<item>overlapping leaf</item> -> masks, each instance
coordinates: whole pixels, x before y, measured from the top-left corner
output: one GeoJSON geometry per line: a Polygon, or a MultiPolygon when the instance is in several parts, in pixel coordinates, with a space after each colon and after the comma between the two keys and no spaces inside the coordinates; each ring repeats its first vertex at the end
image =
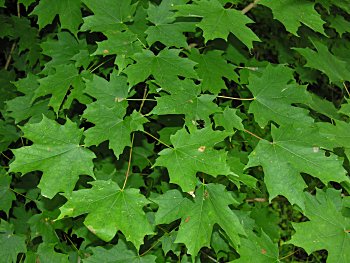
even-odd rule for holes
{"type": "Polygon", "coordinates": [[[231,172],[226,163],[226,157],[227,153],[225,151],[217,150],[213,148],[216,143],[221,142],[229,134],[225,132],[213,131],[210,127],[195,131],[190,134],[184,128],[180,130],[174,135],[171,136],[172,148],[165,149],[160,152],[155,164],[155,166],[163,166],[167,168],[170,177],[170,181],[179,185],[184,192],[193,191],[197,183],[196,172],[203,172],[213,176],[222,175],[226,175],[231,172]]]}
{"type": "Polygon", "coordinates": [[[160,206],[156,216],[156,223],[168,223],[181,217],[181,222],[175,243],[184,243],[188,249],[188,253],[195,256],[201,248],[205,246],[209,247],[213,228],[216,223],[223,229],[232,242],[236,245],[240,243],[240,235],[246,235],[236,215],[228,206],[232,204],[236,203],[232,196],[225,189],[224,185],[214,184],[210,184],[206,185],[202,184],[196,191],[193,203],[187,199],[182,197],[178,191],[169,191],[155,200],[160,206]]]}
{"type": "Polygon", "coordinates": [[[66,216],[75,217],[84,214],[88,214],[85,219],[84,223],[89,230],[105,241],[110,241],[119,230],[124,234],[127,240],[132,242],[138,250],[142,243],[145,235],[149,235],[153,233],[152,227],[148,221],[142,208],[149,203],[143,195],[141,195],[137,189],[120,189],[116,182],[110,181],[95,181],[91,183],[92,188],[75,191],[70,195],[66,195],[68,202],[60,208],[61,212],[60,219],[66,216]]]}
{"type": "Polygon", "coordinates": [[[229,33],[232,33],[249,48],[253,46],[252,41],[259,41],[259,39],[246,25],[253,22],[252,20],[237,10],[233,9],[225,9],[218,0],[204,0],[202,1],[196,1],[192,4],[188,5],[182,5],[175,7],[178,11],[176,16],[202,17],[202,20],[196,25],[203,30],[203,35],[206,42],[217,38],[221,38],[227,40],[229,33]]]}
{"type": "Polygon", "coordinates": [[[25,137],[33,142],[33,145],[13,150],[15,157],[15,161],[10,164],[10,172],[20,172],[23,174],[38,170],[44,172],[40,181],[39,186],[42,195],[49,198],[54,197],[56,193],[61,192],[68,193],[72,191],[80,175],[85,174],[93,176],[93,165],[92,160],[95,156],[94,153],[80,145],[80,141],[84,132],[76,127],[78,126],[68,119],[64,125],[60,125],[54,121],[48,119],[44,116],[41,122],[36,124],[29,124],[21,128],[25,137]]]}
{"type": "Polygon", "coordinates": [[[293,226],[296,231],[289,243],[299,246],[304,248],[308,254],[321,249],[326,249],[328,252],[327,262],[332,263],[345,263],[350,261],[350,237],[349,233],[350,225],[350,219],[343,216],[341,211],[342,207],[342,203],[340,193],[333,189],[329,189],[325,192],[318,190],[315,197],[305,192],[305,210],[304,214],[308,217],[309,221],[301,223],[294,223],[293,226]]]}
{"type": "Polygon", "coordinates": [[[279,124],[289,124],[295,122],[312,123],[313,119],[308,115],[308,111],[306,109],[294,106],[291,104],[300,103],[307,104],[310,98],[304,86],[300,86],[293,81],[293,72],[292,70],[280,65],[275,67],[269,64],[263,72],[262,76],[251,75],[249,79],[249,88],[253,94],[254,100],[249,107],[249,113],[253,113],[256,121],[263,128],[269,121],[273,121],[279,124]]]}
{"type": "Polygon", "coordinates": [[[283,195],[292,203],[298,204],[301,207],[305,206],[303,202],[304,198],[303,189],[307,186],[299,174],[303,172],[318,178],[325,184],[331,181],[340,182],[344,181],[349,182],[349,178],[346,176],[346,172],[342,166],[342,161],[338,156],[331,154],[327,158],[322,148],[329,148],[329,144],[325,138],[319,135],[318,129],[314,127],[300,126],[282,126],[279,128],[272,126],[272,142],[261,140],[257,146],[249,156],[249,162],[246,167],[262,165],[265,176],[264,181],[267,187],[271,199],[278,195],[283,195]]]}
{"type": "Polygon", "coordinates": [[[323,24],[325,23],[315,9],[315,5],[312,1],[304,0],[285,0],[275,1],[263,0],[258,2],[259,4],[266,5],[272,10],[274,17],[282,22],[288,31],[296,35],[299,27],[303,24],[309,27],[315,31],[324,34],[323,24]]]}

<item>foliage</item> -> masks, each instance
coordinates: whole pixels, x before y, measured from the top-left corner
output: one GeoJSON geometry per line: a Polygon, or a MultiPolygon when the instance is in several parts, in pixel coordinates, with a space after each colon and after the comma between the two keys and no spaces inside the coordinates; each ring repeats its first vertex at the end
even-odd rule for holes
{"type": "Polygon", "coordinates": [[[277,262],[350,262],[350,165],[350,104],[348,87],[350,79],[350,1],[320,0],[193,0],[59,0],[2,0],[0,4],[0,40],[2,51],[0,58],[0,148],[1,152],[0,185],[0,262],[277,262]]]}

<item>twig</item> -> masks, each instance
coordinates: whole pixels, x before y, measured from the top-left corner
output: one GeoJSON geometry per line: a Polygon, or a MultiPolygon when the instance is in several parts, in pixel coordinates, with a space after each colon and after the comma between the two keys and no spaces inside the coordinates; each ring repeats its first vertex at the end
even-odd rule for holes
{"type": "Polygon", "coordinates": [[[253,198],[249,199],[246,199],[246,202],[250,203],[251,202],[265,202],[269,201],[265,198],[253,198]]]}
{"type": "Polygon", "coordinates": [[[124,184],[123,185],[122,190],[124,190],[130,173],[131,164],[132,156],[133,148],[134,136],[134,132],[132,135],[131,145],[129,153],[129,157],[127,169],[125,176],[124,184]]]}
{"type": "Polygon", "coordinates": [[[260,140],[266,140],[257,135],[245,129],[246,130],[242,130],[245,132],[253,136],[254,137],[255,137],[260,140]]]}
{"type": "Polygon", "coordinates": [[[234,100],[245,101],[251,101],[256,99],[254,98],[243,98],[233,97],[218,95],[217,98],[221,98],[234,100]]]}
{"type": "Polygon", "coordinates": [[[241,11],[242,14],[246,14],[248,12],[257,5],[257,3],[261,0],[254,0],[254,2],[249,4],[250,5],[248,5],[243,9],[241,11]]]}
{"type": "Polygon", "coordinates": [[[350,94],[348,89],[344,81],[343,84],[343,85],[349,97],[350,97],[350,94]]]}
{"type": "MultiPolygon", "coordinates": [[[[12,57],[12,55],[14,51],[16,46],[16,42],[14,42],[11,47],[10,52],[8,56],[5,64],[4,69],[7,70],[10,64],[12,57]]],[[[17,16],[20,18],[21,17],[20,12],[20,6],[18,2],[17,5],[17,16]]]]}
{"type": "Polygon", "coordinates": [[[150,133],[146,131],[141,131],[143,132],[157,141],[165,146],[169,148],[174,148],[169,145],[163,142],[156,137],[150,133]]]}

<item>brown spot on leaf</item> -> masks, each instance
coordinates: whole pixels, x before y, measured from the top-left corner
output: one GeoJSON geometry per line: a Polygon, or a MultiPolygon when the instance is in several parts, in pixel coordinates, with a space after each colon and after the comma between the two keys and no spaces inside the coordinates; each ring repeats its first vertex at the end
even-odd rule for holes
{"type": "Polygon", "coordinates": [[[189,216],[185,219],[185,223],[186,223],[190,220],[190,216],[189,216]]]}
{"type": "Polygon", "coordinates": [[[262,254],[266,254],[268,252],[263,248],[262,247],[261,252],[262,254]]]}
{"type": "Polygon", "coordinates": [[[109,54],[109,50],[105,49],[104,51],[103,49],[103,54],[109,54]]]}
{"type": "Polygon", "coordinates": [[[199,152],[204,152],[206,148],[206,146],[200,146],[198,149],[199,152]]]}

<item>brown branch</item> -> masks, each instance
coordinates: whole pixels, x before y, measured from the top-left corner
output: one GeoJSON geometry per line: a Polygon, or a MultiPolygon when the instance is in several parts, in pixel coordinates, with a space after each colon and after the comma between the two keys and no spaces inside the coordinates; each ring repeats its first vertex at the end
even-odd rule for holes
{"type": "Polygon", "coordinates": [[[249,4],[250,5],[248,5],[243,9],[241,11],[242,14],[246,14],[248,12],[257,5],[257,3],[261,0],[254,0],[254,2],[249,4]]]}

